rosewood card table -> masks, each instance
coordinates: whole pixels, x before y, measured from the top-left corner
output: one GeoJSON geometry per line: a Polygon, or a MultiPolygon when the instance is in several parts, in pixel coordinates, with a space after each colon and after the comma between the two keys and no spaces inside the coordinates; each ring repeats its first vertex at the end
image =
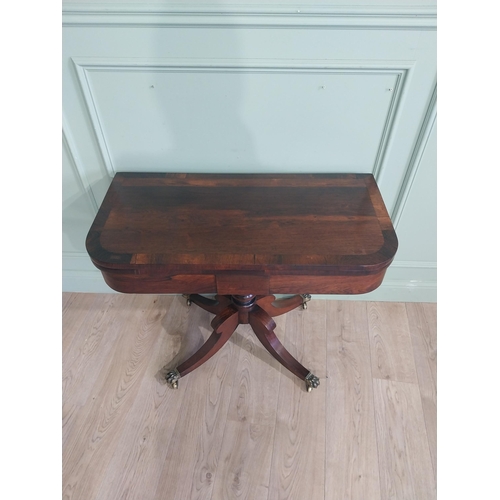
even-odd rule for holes
{"type": "Polygon", "coordinates": [[[371,174],[256,175],[125,173],[116,173],[87,237],[86,246],[93,263],[101,271],[106,282],[112,289],[125,293],[183,294],[188,301],[216,315],[211,322],[213,333],[198,351],[167,374],[167,382],[176,389],[179,380],[209,359],[226,343],[239,324],[249,324],[264,347],[285,367],[303,380],[308,391],[319,385],[319,379],[293,357],[276,337],[274,317],[298,307],[305,307],[312,294],[360,294],[372,291],[380,285],[397,249],[397,238],[377,185],[371,174]],[[296,294],[279,300],[273,294],[296,294]]]}

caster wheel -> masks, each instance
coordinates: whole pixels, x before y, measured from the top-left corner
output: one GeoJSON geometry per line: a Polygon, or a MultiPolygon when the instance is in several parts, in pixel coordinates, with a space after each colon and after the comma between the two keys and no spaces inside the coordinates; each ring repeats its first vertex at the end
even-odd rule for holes
{"type": "Polygon", "coordinates": [[[191,306],[191,304],[190,295],[188,294],[183,294],[182,297],[186,299],[186,302],[187,306],[191,306]]]}

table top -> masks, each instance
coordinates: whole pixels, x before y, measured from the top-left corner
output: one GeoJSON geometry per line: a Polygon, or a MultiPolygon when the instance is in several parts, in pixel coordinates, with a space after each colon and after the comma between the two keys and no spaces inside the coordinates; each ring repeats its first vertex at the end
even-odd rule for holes
{"type": "Polygon", "coordinates": [[[219,276],[232,274],[277,276],[306,275],[312,276],[365,275],[384,272],[394,257],[397,247],[397,238],[377,185],[371,174],[192,174],[116,173],[87,237],[87,250],[94,263],[101,271],[140,275],[205,275],[219,276]]]}

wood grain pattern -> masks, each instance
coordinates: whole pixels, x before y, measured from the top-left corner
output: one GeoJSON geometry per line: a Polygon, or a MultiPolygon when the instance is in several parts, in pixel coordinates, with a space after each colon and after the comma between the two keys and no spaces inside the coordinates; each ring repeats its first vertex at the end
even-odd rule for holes
{"type": "Polygon", "coordinates": [[[242,294],[303,293],[307,285],[307,293],[366,293],[379,285],[397,250],[397,238],[372,174],[348,174],[297,175],[257,174],[253,175],[116,173],[87,237],[86,246],[93,263],[101,270],[108,285],[118,291],[126,293],[201,293],[242,294]]]}
{"type": "Polygon", "coordinates": [[[397,381],[417,383],[417,378],[406,311],[404,303],[384,303],[370,302],[368,308],[369,327],[372,367],[372,374],[374,378],[388,379],[397,381]]]}
{"type": "MultiPolygon", "coordinates": [[[[172,413],[170,417],[176,420],[155,494],[157,498],[176,500],[182,498],[197,500],[203,500],[211,497],[219,459],[233,385],[236,374],[237,357],[234,344],[228,341],[217,355],[199,368],[196,372],[197,376],[185,381],[181,380],[179,385],[183,402],[178,412],[172,413]]],[[[191,324],[190,328],[199,328],[199,325],[191,324]]]]}
{"type": "Polygon", "coordinates": [[[94,395],[84,411],[80,413],[80,417],[86,420],[87,426],[73,426],[78,430],[71,446],[66,446],[63,455],[64,483],[63,498],[92,498],[104,477],[106,468],[111,458],[109,450],[115,447],[120,436],[127,412],[137,396],[144,372],[151,356],[154,344],[158,337],[159,329],[150,327],[150,314],[157,316],[155,298],[150,296],[132,296],[132,300],[128,303],[129,309],[122,312],[123,320],[134,334],[123,337],[115,346],[114,361],[99,378],[99,384],[94,384],[94,395]],[[81,457],[83,449],[87,452],[81,457]],[[88,474],[89,469],[92,473],[88,474]]]}
{"type": "Polygon", "coordinates": [[[436,304],[430,303],[408,303],[406,306],[417,373],[427,433],[435,477],[437,474],[437,326],[436,322],[437,314],[436,304]]]}
{"type": "MultiPolygon", "coordinates": [[[[69,310],[68,306],[76,297],[76,295],[74,295],[68,292],[63,292],[62,295],[62,314],[63,318],[65,313],[68,309],[69,310]]],[[[93,298],[92,296],[89,297],[93,298]]]]}
{"type": "Polygon", "coordinates": [[[66,398],[67,402],[84,405],[89,395],[90,389],[100,372],[94,368],[106,366],[106,362],[110,357],[110,351],[113,347],[113,343],[119,333],[113,326],[114,319],[119,311],[120,296],[103,295],[96,298],[94,302],[90,305],[89,314],[80,320],[78,325],[75,329],[76,333],[75,338],[84,342],[74,342],[67,348],[63,360],[63,370],[65,374],[63,381],[63,393],[78,394],[78,398],[66,398]],[[87,371],[90,366],[95,369],[91,372],[87,371]],[[78,386],[78,391],[74,391],[74,386],[78,386]],[[87,328],[90,323],[92,328],[87,328]]]}
{"type": "Polygon", "coordinates": [[[63,361],[67,362],[68,357],[66,355],[68,350],[72,344],[75,337],[77,337],[77,342],[81,340],[78,336],[78,328],[83,324],[87,325],[92,322],[91,315],[96,315],[96,309],[94,305],[98,299],[97,294],[80,294],[64,293],[65,300],[63,301],[62,320],[62,330],[68,332],[62,339],[62,351],[65,356],[63,361]]]}
{"type": "Polygon", "coordinates": [[[383,499],[436,500],[436,490],[434,484],[434,476],[429,449],[418,385],[389,380],[374,379],[375,418],[377,429],[380,481],[383,499]]]}
{"type": "Polygon", "coordinates": [[[116,274],[115,270],[110,270],[101,269],[105,282],[113,289],[126,293],[179,293],[179,289],[184,293],[217,294],[269,294],[271,289],[275,294],[296,294],[313,291],[318,294],[358,294],[367,293],[376,289],[382,283],[386,270],[368,275],[345,275],[319,276],[299,274],[293,274],[265,276],[245,275],[239,274],[234,276],[214,275],[179,275],[173,276],[124,273],[116,274]]]}
{"type": "Polygon", "coordinates": [[[326,470],[325,497],[332,500],[381,500],[374,412],[373,392],[368,329],[367,306],[366,302],[337,301],[327,301],[327,355],[328,359],[327,388],[327,409],[326,444],[326,470]]]}
{"type": "MultiPolygon", "coordinates": [[[[252,500],[256,498],[267,499],[269,485],[277,407],[276,391],[279,386],[279,378],[280,364],[264,350],[248,325],[240,325],[233,337],[239,349],[238,363],[226,427],[224,432],[222,448],[212,498],[220,500],[252,500]]],[[[283,331],[278,320],[277,333],[282,335],[283,331]]]]}
{"type": "Polygon", "coordinates": [[[175,334],[178,326],[183,328],[187,315],[184,305],[177,297],[165,297],[158,297],[158,308],[149,318],[150,326],[158,328],[159,335],[136,396],[128,410],[122,425],[120,435],[115,447],[109,450],[111,458],[106,468],[105,480],[101,482],[95,497],[98,500],[117,500],[122,498],[151,500],[155,499],[155,489],[158,482],[176,421],[170,416],[179,412],[182,398],[176,398],[174,394],[158,375],[158,369],[165,360],[165,352],[173,353],[180,347],[175,334]],[[175,335],[164,335],[166,331],[175,335]]]}
{"type": "Polygon", "coordinates": [[[366,276],[358,276],[354,275],[344,276],[314,276],[294,275],[272,276],[271,275],[269,289],[277,294],[298,293],[304,293],[304,291],[320,294],[356,294],[367,293],[377,288],[381,284],[386,270],[380,272],[366,276]]]}
{"type": "Polygon", "coordinates": [[[70,294],[76,296],[76,300],[70,302],[69,309],[63,313],[63,329],[75,332],[70,343],[63,342],[67,347],[63,351],[63,360],[62,364],[63,374],[62,385],[64,405],[62,409],[63,425],[62,432],[63,438],[73,432],[73,428],[78,425],[78,416],[85,412],[90,410],[95,383],[108,370],[112,359],[111,352],[114,341],[119,333],[118,329],[113,328],[113,321],[120,312],[121,297],[117,295],[103,294],[92,295],[88,294],[70,294]],[[68,322],[70,316],[72,323],[68,322]]]}
{"type": "Polygon", "coordinates": [[[283,368],[262,347],[247,325],[239,326],[233,338],[209,361],[180,382],[176,392],[164,382],[165,369],[193,354],[212,332],[209,325],[213,315],[197,307],[188,307],[180,296],[69,294],[64,297],[63,330],[63,376],[67,381],[63,395],[63,500],[156,500],[201,499],[205,500],[250,499],[367,500],[434,499],[436,489],[428,421],[436,406],[425,404],[428,379],[420,375],[423,366],[430,377],[435,361],[434,339],[419,353],[418,337],[435,339],[435,306],[377,303],[378,326],[388,354],[407,347],[394,333],[405,323],[412,335],[409,349],[416,362],[418,377],[411,383],[371,376],[369,342],[370,304],[351,301],[341,303],[312,299],[306,311],[297,309],[276,318],[276,333],[290,352],[309,366],[321,378],[321,386],[307,394],[302,381],[283,368]]]}
{"type": "Polygon", "coordinates": [[[268,500],[302,499],[317,500],[325,498],[325,431],[326,411],[324,383],[326,372],[326,348],[325,301],[310,301],[307,311],[295,310],[285,315],[286,334],[282,342],[290,352],[301,362],[306,358],[311,369],[321,380],[320,386],[309,394],[303,391],[303,382],[296,378],[292,378],[287,370],[282,369],[280,379],[277,416],[268,500]]]}

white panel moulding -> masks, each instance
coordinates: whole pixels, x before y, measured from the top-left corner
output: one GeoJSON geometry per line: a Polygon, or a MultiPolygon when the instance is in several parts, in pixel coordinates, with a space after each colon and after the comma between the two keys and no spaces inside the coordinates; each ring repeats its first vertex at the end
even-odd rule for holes
{"type": "Polygon", "coordinates": [[[412,185],[418,171],[423,155],[437,116],[437,86],[435,86],[431,95],[430,101],[418,135],[415,144],[409,163],[405,171],[405,175],[398,195],[394,210],[391,215],[392,220],[395,228],[397,228],[402,215],[412,187],[412,185]]]}
{"type": "Polygon", "coordinates": [[[84,169],[80,162],[76,147],[75,141],[71,133],[66,119],[63,112],[62,123],[62,134],[64,143],[71,161],[82,191],[86,193],[89,199],[90,203],[96,215],[98,211],[98,205],[90,184],[88,180],[84,169]]]}
{"type": "Polygon", "coordinates": [[[332,29],[359,29],[436,30],[437,8],[433,6],[336,6],[265,4],[246,5],[230,4],[206,4],[202,5],[190,4],[112,3],[63,3],[63,26],[138,26],[161,27],[269,28],[332,29]]]}
{"type": "Polygon", "coordinates": [[[220,72],[264,73],[351,74],[367,75],[382,74],[393,74],[396,78],[395,88],[391,90],[392,96],[372,171],[376,179],[380,177],[384,164],[384,157],[397,116],[400,102],[404,93],[405,82],[408,78],[415,61],[339,61],[331,60],[311,61],[283,60],[277,61],[255,60],[238,61],[226,60],[142,59],[127,59],[87,58],[71,58],[75,66],[83,95],[106,168],[112,178],[116,173],[93,94],[89,79],[89,73],[98,71],[139,72],[143,71],[154,72],[220,72]]]}

